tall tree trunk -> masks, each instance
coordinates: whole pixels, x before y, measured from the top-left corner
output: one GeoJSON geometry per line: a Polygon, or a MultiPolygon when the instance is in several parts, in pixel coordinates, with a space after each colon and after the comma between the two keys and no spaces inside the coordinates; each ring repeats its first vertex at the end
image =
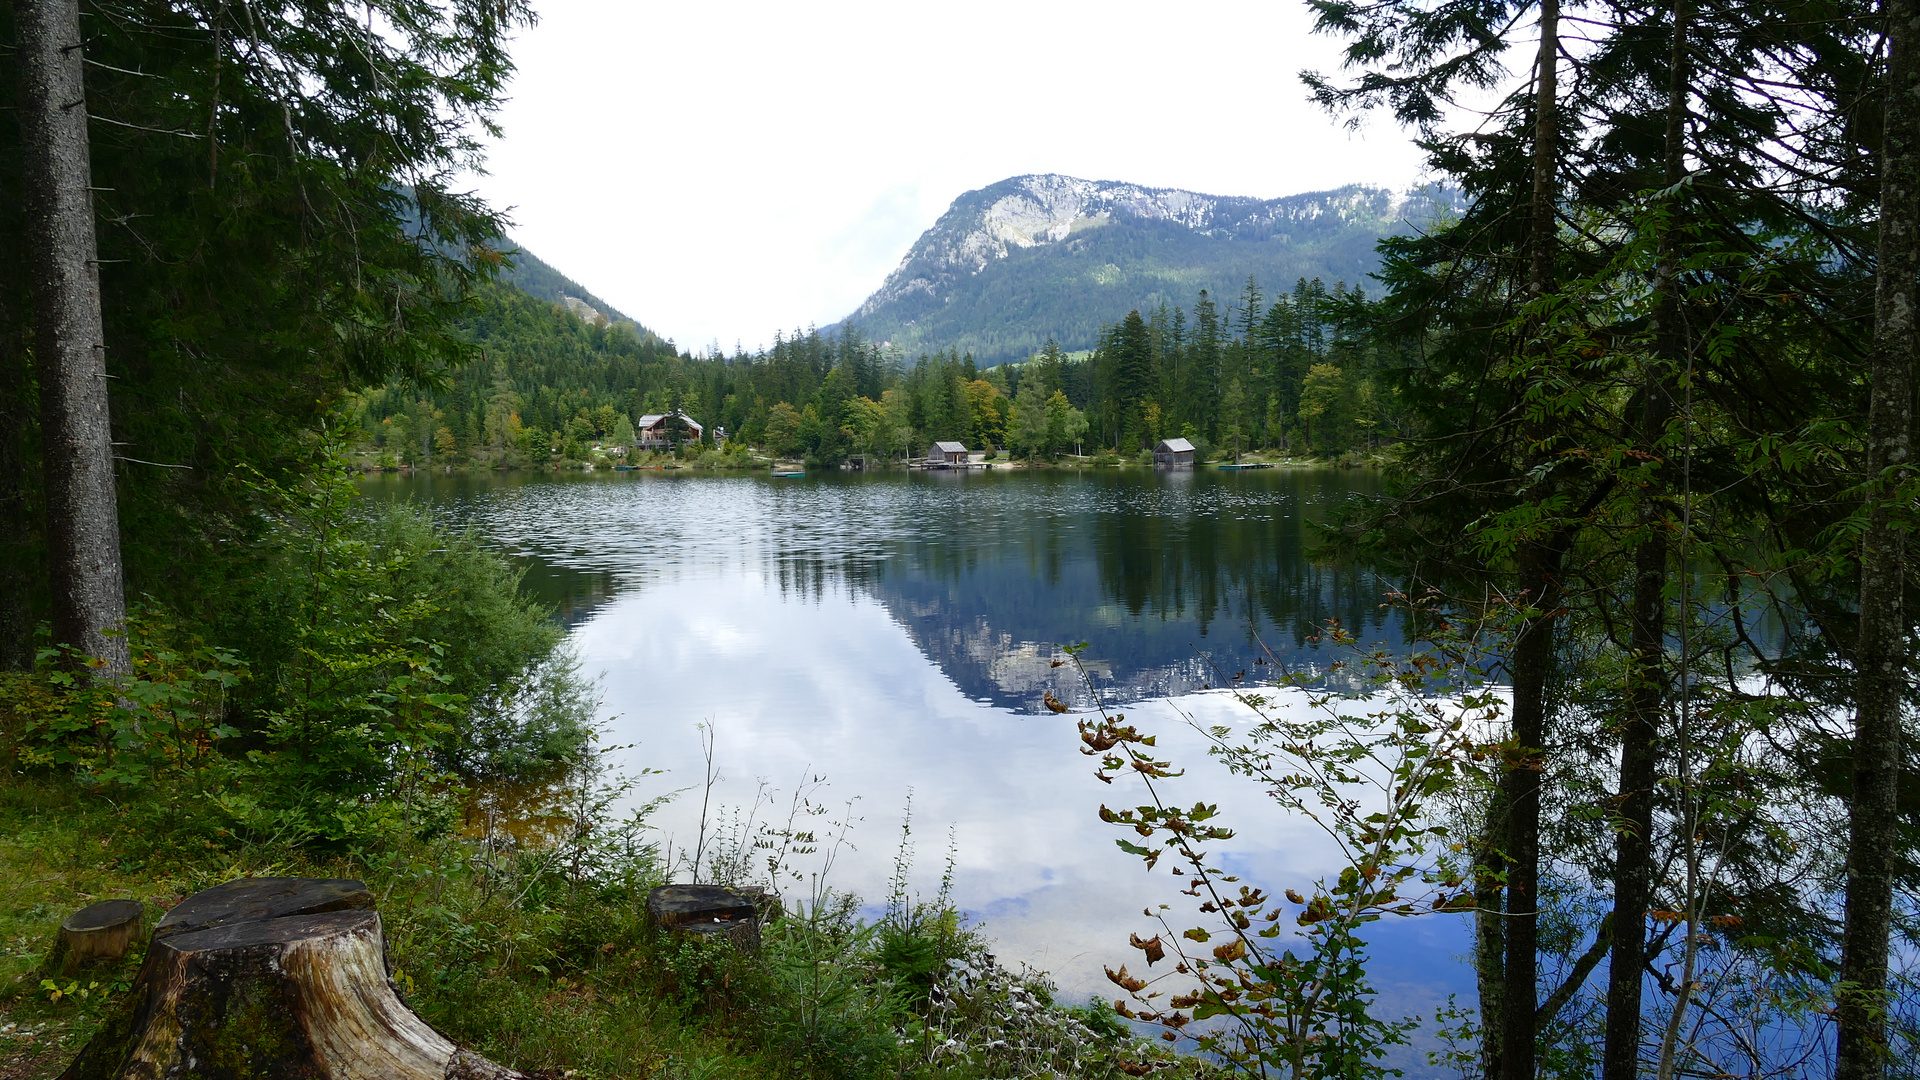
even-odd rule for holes
{"type": "Polygon", "coordinates": [[[53,632],[55,641],[102,661],[109,676],[130,671],[111,439],[90,170],[88,114],[84,96],[83,60],[77,0],[14,0],[21,79],[20,111],[27,204],[26,232],[36,323],[34,362],[39,382],[53,632]]]}
{"type": "MultiPolygon", "coordinates": [[[[1528,540],[1517,558],[1522,601],[1535,611],[1525,620],[1513,647],[1512,733],[1516,754],[1503,780],[1508,810],[1505,960],[1500,1065],[1505,1080],[1533,1080],[1536,1070],[1537,1006],[1537,956],[1540,798],[1544,772],[1547,690],[1552,665],[1555,613],[1560,604],[1557,555],[1543,539],[1528,540]]],[[[1540,39],[1537,59],[1532,189],[1528,235],[1528,295],[1537,302],[1554,288],[1557,221],[1557,130],[1558,0],[1542,0],[1539,17],[1540,39]]],[[[1538,348],[1539,327],[1532,326],[1526,348],[1538,348]]]]}
{"type": "Polygon", "coordinates": [[[1555,554],[1543,544],[1531,543],[1520,555],[1520,581],[1526,594],[1522,602],[1535,610],[1526,618],[1512,648],[1511,672],[1513,684],[1512,733],[1515,752],[1503,779],[1502,790],[1508,808],[1504,986],[1502,992],[1500,1075],[1508,1080],[1533,1080],[1535,1073],[1538,992],[1537,956],[1540,800],[1545,770],[1544,751],[1548,686],[1553,661],[1554,613],[1561,603],[1555,554]]]}
{"type": "MultiPolygon", "coordinates": [[[[1885,1016],[1894,861],[1897,844],[1897,784],[1902,755],[1901,699],[1905,681],[1903,587],[1906,570],[1905,523],[1897,519],[1891,490],[1876,488],[1861,541],[1857,701],[1846,904],[1838,1016],[1837,1078],[1851,1080],[1882,1076],[1888,1061],[1885,1016]]],[[[1875,319],[1867,455],[1868,474],[1889,487],[1906,477],[1911,453],[1912,393],[1920,267],[1920,70],[1914,51],[1920,43],[1920,1],[1884,0],[1887,70],[1875,319]]]]}
{"type": "Polygon", "coordinates": [[[0,258],[0,521],[9,523],[0,529],[0,671],[28,670],[33,664],[33,591],[40,563],[35,484],[30,480],[32,396],[25,336],[29,318],[15,304],[21,284],[16,262],[0,258]]]}
{"type": "MultiPolygon", "coordinates": [[[[1639,1074],[1642,998],[1652,866],[1653,793],[1656,780],[1656,746],[1668,688],[1665,661],[1665,606],[1669,545],[1655,490],[1648,490],[1640,504],[1642,539],[1636,548],[1627,715],[1622,737],[1619,790],[1622,829],[1617,838],[1614,900],[1602,1080],[1634,1080],[1639,1074]]],[[[1677,298],[1678,221],[1671,217],[1661,241],[1655,284],[1655,366],[1644,385],[1639,440],[1643,452],[1657,455],[1672,412],[1671,369],[1681,361],[1685,347],[1677,298]]],[[[1691,69],[1688,38],[1692,13],[1691,0],[1674,3],[1664,146],[1663,186],[1673,190],[1685,177],[1686,126],[1691,69]]]]}
{"type": "Polygon", "coordinates": [[[1475,962],[1480,1018],[1480,1064],[1483,1077],[1495,1080],[1501,1075],[1501,1061],[1505,951],[1505,931],[1503,907],[1503,882],[1506,866],[1502,850],[1506,828],[1506,806],[1503,788],[1490,799],[1484,828],[1475,857],[1475,962]]]}
{"type": "MultiPolygon", "coordinates": [[[[1653,789],[1656,779],[1656,743],[1667,689],[1664,662],[1665,605],[1668,553],[1665,525],[1650,499],[1641,510],[1641,526],[1647,532],[1635,550],[1630,669],[1626,717],[1621,736],[1620,791],[1621,828],[1616,840],[1616,864],[1602,1080],[1635,1080],[1639,1073],[1643,972],[1646,955],[1646,916],[1651,888],[1653,789]]],[[[1664,429],[1669,411],[1666,385],[1648,386],[1641,416],[1645,443],[1652,444],[1664,429]]]]}

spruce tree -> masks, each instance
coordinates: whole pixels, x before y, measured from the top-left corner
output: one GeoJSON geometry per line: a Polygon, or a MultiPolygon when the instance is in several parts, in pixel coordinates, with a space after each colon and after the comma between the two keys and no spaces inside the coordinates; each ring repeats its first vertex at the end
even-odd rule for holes
{"type": "Polygon", "coordinates": [[[1130,311],[1115,330],[1112,344],[1114,371],[1113,393],[1120,449],[1139,449],[1147,442],[1143,410],[1152,388],[1151,344],[1146,323],[1135,308],[1130,311]]]}
{"type": "Polygon", "coordinates": [[[1216,417],[1222,356],[1222,334],[1217,309],[1207,290],[1202,289],[1195,303],[1191,344],[1180,394],[1180,408],[1175,419],[1182,425],[1191,425],[1202,434],[1211,431],[1216,417]]]}
{"type": "Polygon", "coordinates": [[[76,0],[16,0],[28,258],[32,272],[45,493],[47,550],[55,643],[76,651],[75,661],[96,658],[109,678],[131,673],[111,426],[108,405],[107,341],[102,318],[83,42],[76,0]]]}

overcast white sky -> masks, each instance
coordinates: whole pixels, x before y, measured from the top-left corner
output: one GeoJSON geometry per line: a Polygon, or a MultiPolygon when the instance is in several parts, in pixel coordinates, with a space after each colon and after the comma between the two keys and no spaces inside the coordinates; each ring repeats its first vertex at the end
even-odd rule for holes
{"type": "Polygon", "coordinates": [[[1016,174],[1049,172],[1230,195],[1272,197],[1362,181],[1402,188],[1419,178],[1418,156],[1404,133],[1382,117],[1352,135],[1306,100],[1297,72],[1335,67],[1337,41],[1313,35],[1299,0],[1194,5],[1110,0],[979,0],[964,4],[821,0],[815,3],[540,0],[541,24],[522,35],[514,50],[519,70],[480,192],[513,215],[515,239],[606,300],[686,348],[763,344],[778,330],[832,322],[856,308],[957,195],[1016,174]]]}

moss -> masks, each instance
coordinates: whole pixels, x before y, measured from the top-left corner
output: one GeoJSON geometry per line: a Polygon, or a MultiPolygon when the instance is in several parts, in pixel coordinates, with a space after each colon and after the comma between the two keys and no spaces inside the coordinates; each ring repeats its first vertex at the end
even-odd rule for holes
{"type": "Polygon", "coordinates": [[[291,1019],[294,1004],[286,1000],[274,979],[242,979],[232,982],[214,981],[210,987],[212,1002],[205,1016],[182,1013],[182,1025],[192,1035],[183,1050],[184,1059],[195,1062],[195,1074],[210,1080],[275,1080],[321,1075],[310,1048],[291,1019]]]}

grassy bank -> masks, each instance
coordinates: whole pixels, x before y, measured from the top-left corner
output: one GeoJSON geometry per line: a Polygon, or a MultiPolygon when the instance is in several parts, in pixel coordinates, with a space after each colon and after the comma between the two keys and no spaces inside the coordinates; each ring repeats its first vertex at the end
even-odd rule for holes
{"type": "MultiPolygon", "coordinates": [[[[880,920],[861,922],[857,898],[831,893],[785,898],[754,951],[655,930],[643,916],[647,891],[666,880],[641,811],[621,811],[622,784],[604,775],[591,728],[593,688],[577,676],[559,627],[518,589],[519,573],[471,537],[446,532],[408,508],[371,505],[355,496],[349,464],[337,459],[294,486],[256,485],[260,510],[215,568],[193,619],[148,603],[129,622],[133,672],[110,683],[89,681],[76,661],[46,650],[33,671],[0,673],[0,1080],[56,1077],[132,982],[139,958],[57,979],[46,963],[61,918],[96,900],[129,897],[147,904],[149,921],[194,892],[242,875],[360,877],[373,889],[407,1002],[451,1038],[508,1066],[593,1077],[820,1078],[1142,1075],[1164,1052],[1134,1040],[1109,1011],[1063,1008],[1043,978],[1003,970],[941,895],[922,902],[899,880],[880,920]]],[[[700,880],[759,886],[789,864],[764,865],[763,832],[737,838],[726,861],[698,867],[700,880]]],[[[799,859],[819,844],[799,832],[781,836],[778,850],[799,859]]]]}
{"type": "Polygon", "coordinates": [[[629,829],[550,818],[548,842],[534,846],[467,830],[379,851],[316,854],[167,828],[154,805],[103,800],[57,780],[13,774],[0,788],[0,1078],[32,1080],[57,1076],[133,978],[138,959],[51,980],[43,962],[61,917],[93,900],[129,896],[149,905],[149,919],[197,890],[246,873],[361,877],[375,892],[397,966],[395,979],[411,1007],[461,1044],[522,1070],[564,1070],[586,1077],[863,1077],[1122,1076],[1161,1054],[1133,1040],[1107,1012],[1062,1008],[1042,978],[1016,976],[989,961],[983,944],[944,911],[921,905],[890,924],[857,922],[851,898],[838,897],[770,924],[759,953],[654,931],[641,915],[644,893],[658,879],[651,853],[629,829]]]}

